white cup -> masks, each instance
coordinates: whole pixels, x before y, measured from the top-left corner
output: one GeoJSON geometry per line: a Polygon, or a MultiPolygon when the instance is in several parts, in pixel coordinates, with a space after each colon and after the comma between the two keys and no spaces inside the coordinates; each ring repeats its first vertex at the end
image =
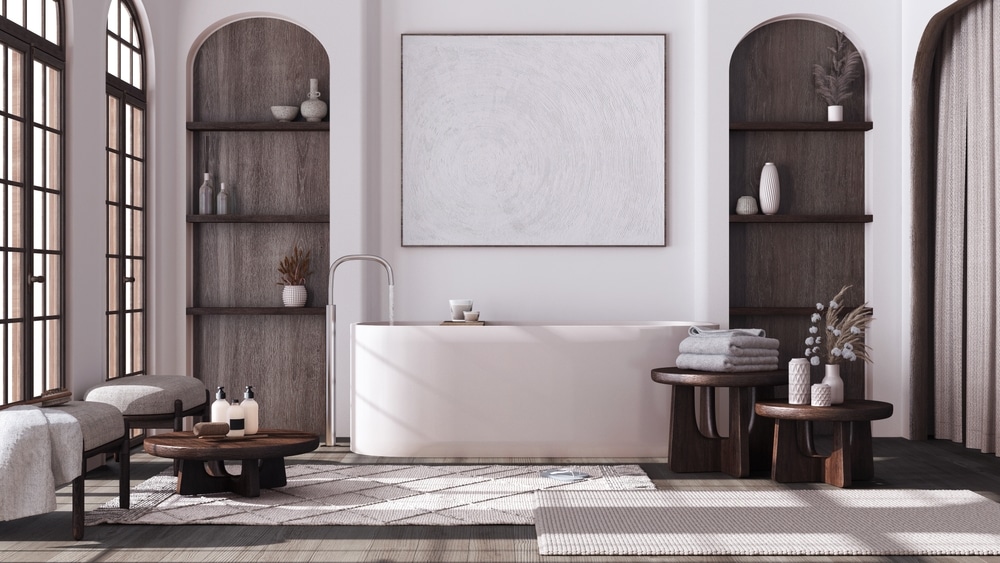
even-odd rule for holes
{"type": "Polygon", "coordinates": [[[449,303],[451,310],[451,317],[453,321],[464,321],[464,311],[471,311],[473,302],[471,299],[450,299],[449,303]]]}
{"type": "Polygon", "coordinates": [[[463,311],[465,322],[474,322],[479,320],[480,312],[478,311],[463,311]]]}

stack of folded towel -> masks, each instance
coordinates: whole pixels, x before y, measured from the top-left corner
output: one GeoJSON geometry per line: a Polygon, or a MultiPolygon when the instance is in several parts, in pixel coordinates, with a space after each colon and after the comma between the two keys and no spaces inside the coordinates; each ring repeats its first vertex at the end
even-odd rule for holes
{"type": "Polygon", "coordinates": [[[766,337],[763,329],[707,330],[692,326],[689,330],[689,336],[682,341],[679,347],[679,355],[676,362],[677,368],[719,372],[749,372],[778,370],[779,340],[766,337]]]}

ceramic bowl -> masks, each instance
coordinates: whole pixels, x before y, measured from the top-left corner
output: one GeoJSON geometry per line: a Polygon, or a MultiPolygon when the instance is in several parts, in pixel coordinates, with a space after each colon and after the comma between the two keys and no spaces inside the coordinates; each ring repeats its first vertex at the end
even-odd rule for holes
{"type": "Polygon", "coordinates": [[[298,114],[299,108],[296,106],[271,106],[271,111],[276,120],[283,122],[286,122],[294,120],[298,114]]]}

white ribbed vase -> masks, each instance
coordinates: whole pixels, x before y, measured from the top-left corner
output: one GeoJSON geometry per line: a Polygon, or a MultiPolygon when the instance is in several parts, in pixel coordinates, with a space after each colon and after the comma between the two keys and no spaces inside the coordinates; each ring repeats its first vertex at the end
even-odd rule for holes
{"type": "Polygon", "coordinates": [[[759,186],[760,193],[759,196],[761,211],[766,215],[773,215],[778,212],[780,197],[779,177],[775,164],[771,162],[766,162],[762,170],[759,186]]]}
{"type": "Polygon", "coordinates": [[[788,400],[789,404],[800,405],[810,404],[810,377],[811,373],[809,361],[805,358],[794,358],[789,362],[788,371],[788,400]]]}
{"type": "Polygon", "coordinates": [[[302,307],[305,305],[307,298],[307,291],[305,286],[301,285],[287,285],[283,287],[282,296],[283,303],[287,307],[302,307]]]}
{"type": "Polygon", "coordinates": [[[831,390],[828,385],[820,383],[812,385],[811,398],[811,406],[822,407],[826,407],[831,406],[831,390]]]}

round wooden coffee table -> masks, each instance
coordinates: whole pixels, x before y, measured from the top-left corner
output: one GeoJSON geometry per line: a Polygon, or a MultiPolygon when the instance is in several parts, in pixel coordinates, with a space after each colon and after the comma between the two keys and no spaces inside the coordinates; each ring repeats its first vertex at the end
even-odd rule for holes
{"type": "Polygon", "coordinates": [[[654,382],[673,385],[672,396],[668,467],[673,471],[681,473],[694,472],[721,471],[735,477],[746,477],[753,470],[767,470],[770,466],[773,421],[756,417],[753,410],[755,400],[772,397],[772,386],[787,384],[788,379],[787,370],[783,369],[773,371],[733,373],[699,371],[672,367],[652,369],[651,377],[654,382]],[[717,432],[714,387],[729,387],[729,437],[723,437],[717,432]],[[703,430],[698,427],[695,387],[704,388],[703,396],[706,426],[703,430]]]}
{"type": "Polygon", "coordinates": [[[847,400],[840,404],[824,407],[816,407],[808,405],[792,405],[785,402],[758,402],[755,406],[756,414],[776,420],[772,468],[772,479],[777,482],[822,482],[841,487],[850,486],[853,480],[871,480],[874,475],[874,461],[872,447],[871,421],[891,417],[894,405],[885,402],[868,400],[847,400]],[[801,422],[828,421],[833,423],[833,441],[831,454],[827,456],[818,455],[812,448],[811,428],[801,422]]]}
{"type": "Polygon", "coordinates": [[[155,456],[180,460],[177,487],[178,494],[191,495],[231,491],[246,497],[256,497],[260,495],[260,489],[281,487],[287,484],[284,461],[285,456],[301,454],[315,450],[319,444],[319,438],[316,434],[287,430],[261,429],[256,435],[237,438],[215,437],[196,437],[189,431],[160,434],[145,438],[143,447],[146,452],[155,456]],[[235,476],[227,472],[223,461],[241,461],[241,473],[235,476]]]}

